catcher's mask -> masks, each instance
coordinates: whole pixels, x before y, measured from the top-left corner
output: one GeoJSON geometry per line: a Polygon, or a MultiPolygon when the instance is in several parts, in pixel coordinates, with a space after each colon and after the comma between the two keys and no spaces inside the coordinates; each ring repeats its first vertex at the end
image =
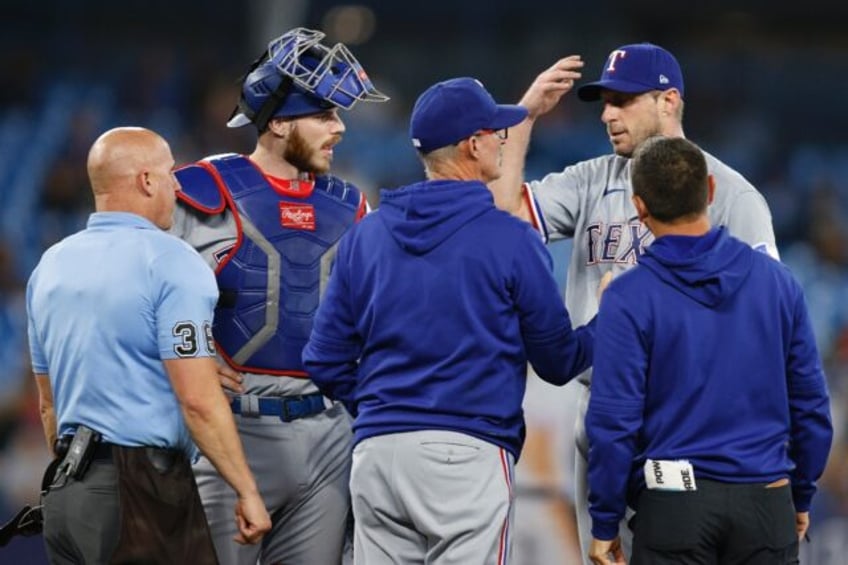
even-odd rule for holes
{"type": "Polygon", "coordinates": [[[275,117],[297,117],[321,112],[336,107],[350,110],[357,101],[383,102],[389,99],[374,87],[360,63],[344,45],[339,42],[330,49],[320,43],[325,33],[304,28],[296,28],[271,41],[268,47],[252,65],[244,78],[240,100],[227,125],[234,128],[253,123],[260,132],[264,130],[269,120],[275,117]]]}

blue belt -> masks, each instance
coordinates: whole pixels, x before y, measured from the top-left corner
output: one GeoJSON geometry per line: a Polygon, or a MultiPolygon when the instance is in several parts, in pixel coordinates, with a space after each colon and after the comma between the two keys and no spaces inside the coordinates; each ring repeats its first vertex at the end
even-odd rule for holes
{"type": "Polygon", "coordinates": [[[322,394],[315,393],[301,396],[275,397],[258,397],[250,395],[243,395],[234,397],[231,402],[232,413],[245,417],[278,416],[282,421],[288,422],[320,413],[327,409],[322,394]]]}

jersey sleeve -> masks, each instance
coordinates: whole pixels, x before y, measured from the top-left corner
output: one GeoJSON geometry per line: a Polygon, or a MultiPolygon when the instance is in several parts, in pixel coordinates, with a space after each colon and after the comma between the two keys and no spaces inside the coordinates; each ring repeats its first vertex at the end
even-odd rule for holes
{"type": "Polygon", "coordinates": [[[547,224],[548,236],[552,240],[572,237],[574,233],[581,200],[580,191],[580,180],[576,166],[570,166],[560,172],[548,174],[540,180],[526,183],[541,211],[547,224]]]}
{"type": "Polygon", "coordinates": [[[37,269],[31,277],[27,286],[26,293],[26,301],[28,332],[28,337],[30,352],[32,371],[37,374],[44,374],[49,373],[47,359],[42,347],[41,341],[37,333],[33,316],[34,312],[31,304],[34,281],[37,276],[37,269]]]}
{"type": "Polygon", "coordinates": [[[771,213],[763,196],[758,192],[751,190],[739,194],[735,199],[727,212],[726,225],[731,235],[747,243],[757,250],[765,253],[778,260],[780,260],[773,229],[771,213]]]}
{"type": "Polygon", "coordinates": [[[158,256],[151,266],[153,270],[153,279],[158,288],[155,311],[159,352],[162,359],[172,359],[215,356],[215,348],[212,336],[212,324],[218,293],[217,285],[213,272],[203,261],[199,254],[182,241],[174,239],[169,249],[158,256]]]}
{"type": "Polygon", "coordinates": [[[544,243],[549,243],[550,239],[549,229],[548,228],[539,204],[527,182],[522,185],[522,197],[526,204],[529,214],[531,224],[541,237],[544,243]]]}
{"type": "Polygon", "coordinates": [[[186,205],[179,203],[174,208],[172,216],[172,224],[168,231],[171,234],[181,239],[185,239],[186,234],[190,233],[192,219],[186,208],[186,205]]]}

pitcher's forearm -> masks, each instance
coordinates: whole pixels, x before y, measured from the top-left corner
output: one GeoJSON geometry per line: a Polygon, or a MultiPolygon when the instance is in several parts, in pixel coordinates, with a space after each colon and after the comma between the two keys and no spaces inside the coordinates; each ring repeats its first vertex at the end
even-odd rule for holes
{"type": "Polygon", "coordinates": [[[523,197],[522,184],[524,180],[524,165],[533,123],[532,118],[526,118],[523,122],[509,129],[509,136],[503,146],[501,176],[488,185],[494,196],[496,206],[501,209],[517,216],[529,219],[529,215],[525,210],[525,215],[521,216],[522,208],[526,208],[523,197]]]}

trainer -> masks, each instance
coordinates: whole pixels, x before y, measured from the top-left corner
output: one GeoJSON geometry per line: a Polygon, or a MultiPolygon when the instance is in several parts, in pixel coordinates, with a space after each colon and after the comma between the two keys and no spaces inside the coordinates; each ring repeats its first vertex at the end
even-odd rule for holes
{"type": "Polygon", "coordinates": [[[589,556],[595,564],[624,563],[618,539],[619,524],[628,503],[636,510],[631,564],[704,563],[767,565],[798,563],[799,540],[805,535],[817,480],[825,466],[832,438],[828,391],[801,287],[784,265],[728,234],[725,228],[712,228],[706,211],[716,189],[701,149],[683,138],[651,138],[635,152],[632,172],[633,202],[639,218],[657,238],[639,259],[636,267],[615,279],[606,291],[598,315],[592,390],[586,422],[589,441],[589,483],[593,541],[589,556]]]}
{"type": "Polygon", "coordinates": [[[573,329],[551,272],[551,258],[532,226],[497,209],[486,183],[500,176],[502,151],[510,127],[526,118],[525,108],[497,104],[480,82],[470,77],[439,82],[420,95],[412,112],[410,134],[421,157],[428,180],[391,191],[382,191],[380,208],[343,236],[324,301],[319,307],[304,359],[313,380],[326,395],[342,400],[355,416],[353,465],[350,483],[355,522],[354,557],[356,564],[423,563],[489,564],[509,562],[513,491],[513,466],[523,446],[525,428],[522,409],[528,359],[542,378],[560,386],[588,367],[592,352],[592,327],[573,329]]]}
{"type": "Polygon", "coordinates": [[[154,132],[139,128],[116,128],[105,133],[94,142],[88,157],[88,171],[96,207],[85,229],[48,249],[31,276],[26,292],[32,364],[39,392],[43,425],[48,444],[61,459],[44,500],[44,536],[51,563],[217,563],[190,464],[197,445],[214,463],[239,496],[235,511],[241,543],[256,543],[271,524],[244,457],[228,404],[219,385],[210,325],[218,293],[213,274],[193,248],[161,230],[169,228],[179,185],[172,172],[174,160],[167,142],[154,132]]]}

